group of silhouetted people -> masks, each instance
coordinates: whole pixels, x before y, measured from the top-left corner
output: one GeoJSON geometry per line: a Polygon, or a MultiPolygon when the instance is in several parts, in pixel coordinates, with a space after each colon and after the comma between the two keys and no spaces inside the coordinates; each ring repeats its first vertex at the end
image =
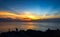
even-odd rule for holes
{"type": "Polygon", "coordinates": [[[51,30],[49,29],[44,32],[41,31],[28,29],[27,31],[22,30],[18,31],[17,27],[16,30],[17,31],[12,31],[4,32],[0,33],[0,37],[60,37],[60,30],[59,29],[55,30],[51,30]]]}

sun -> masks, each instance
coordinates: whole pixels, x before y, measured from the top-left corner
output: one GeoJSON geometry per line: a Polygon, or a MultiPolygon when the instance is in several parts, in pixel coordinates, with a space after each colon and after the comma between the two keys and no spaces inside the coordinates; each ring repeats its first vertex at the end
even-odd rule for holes
{"type": "Polygon", "coordinates": [[[34,20],[39,19],[37,17],[32,15],[33,16],[30,15],[28,16],[27,17],[34,20]]]}
{"type": "Polygon", "coordinates": [[[34,20],[41,19],[39,17],[30,12],[24,12],[21,17],[24,18],[28,18],[34,20]]]}

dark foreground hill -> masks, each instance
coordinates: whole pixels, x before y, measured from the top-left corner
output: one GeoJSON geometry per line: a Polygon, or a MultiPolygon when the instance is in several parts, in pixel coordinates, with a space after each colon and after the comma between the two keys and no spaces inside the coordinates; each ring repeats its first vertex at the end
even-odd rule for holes
{"type": "Polygon", "coordinates": [[[56,29],[58,30],[52,30],[48,29],[48,30],[44,32],[35,30],[32,30],[30,29],[26,31],[22,30],[18,31],[18,29],[15,30],[17,31],[12,31],[4,32],[0,34],[0,37],[60,37],[60,30],[56,29]]]}

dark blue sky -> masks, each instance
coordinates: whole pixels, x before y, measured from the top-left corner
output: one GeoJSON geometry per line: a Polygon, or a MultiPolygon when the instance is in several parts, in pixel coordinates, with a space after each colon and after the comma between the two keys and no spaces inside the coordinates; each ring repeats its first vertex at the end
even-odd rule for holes
{"type": "Polygon", "coordinates": [[[35,13],[33,14],[38,14],[43,15],[45,13],[48,15],[57,15],[55,14],[59,15],[58,14],[60,15],[60,0],[0,0],[0,11],[12,11],[16,13],[20,13],[25,11],[35,13]]]}

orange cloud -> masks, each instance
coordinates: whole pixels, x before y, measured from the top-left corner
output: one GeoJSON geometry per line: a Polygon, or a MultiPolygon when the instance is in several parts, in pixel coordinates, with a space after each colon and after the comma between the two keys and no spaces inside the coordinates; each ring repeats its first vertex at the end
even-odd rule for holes
{"type": "Polygon", "coordinates": [[[16,16],[16,14],[4,11],[0,11],[0,18],[9,18],[16,19],[17,14],[16,16]]]}
{"type": "Polygon", "coordinates": [[[38,17],[34,15],[33,15],[30,13],[26,12],[22,14],[18,15],[20,14],[16,14],[11,12],[4,11],[0,11],[0,18],[8,18],[17,19],[30,21],[33,19],[34,20],[38,19],[38,17]]]}
{"type": "Polygon", "coordinates": [[[54,18],[60,18],[59,16],[50,15],[48,16],[45,14],[41,15],[43,16],[39,15],[38,16],[33,14],[34,13],[29,12],[25,12],[21,14],[16,14],[11,12],[5,11],[0,11],[0,18],[8,18],[17,19],[30,21],[33,20],[43,19],[54,18]]]}

